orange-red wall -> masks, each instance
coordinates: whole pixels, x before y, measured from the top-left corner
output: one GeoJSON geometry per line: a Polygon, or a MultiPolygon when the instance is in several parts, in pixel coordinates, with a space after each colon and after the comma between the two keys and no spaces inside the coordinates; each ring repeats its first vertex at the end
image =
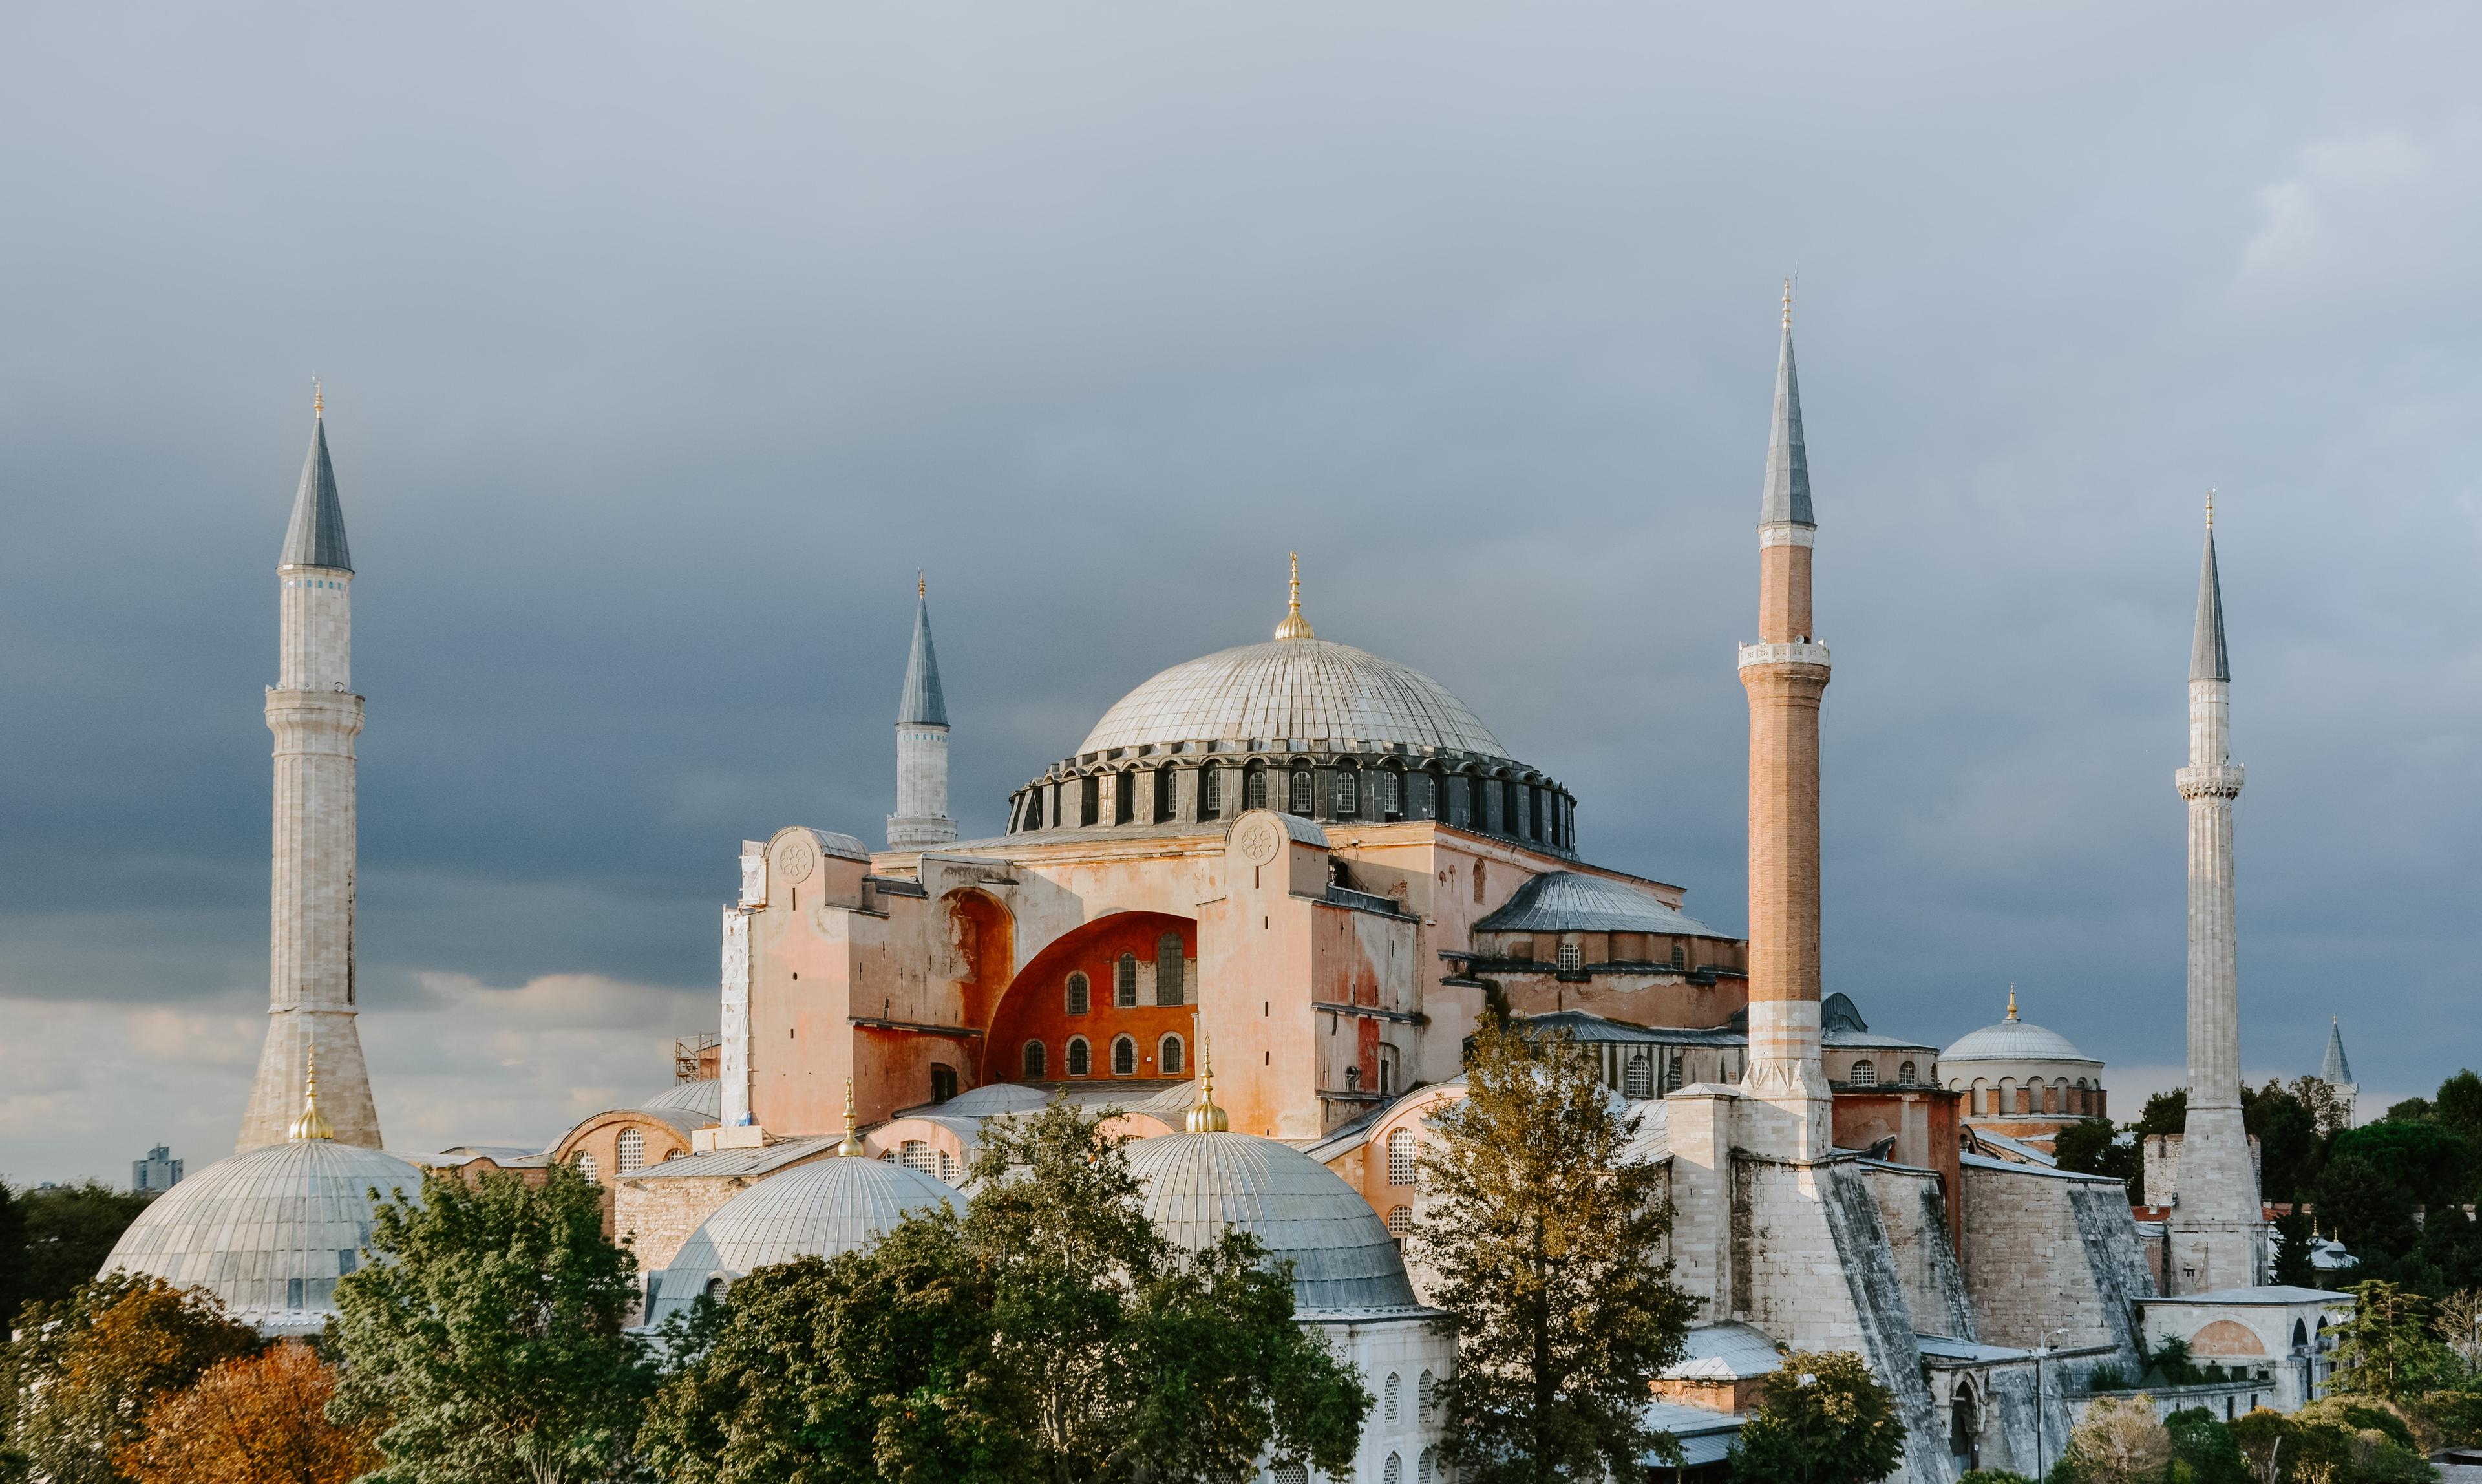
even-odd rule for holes
{"type": "Polygon", "coordinates": [[[1134,1075],[1144,1078],[1165,1076],[1153,1057],[1162,1035],[1176,1032],[1185,1044],[1181,1076],[1196,1074],[1197,928],[1194,920],[1154,913],[1123,913],[1098,919],[1047,946],[1017,976],[1002,999],[989,1037],[985,1077],[992,1082],[1022,1078],[1022,1048],[1027,1040],[1042,1039],[1046,1049],[1046,1078],[1068,1078],[1068,1043],[1072,1036],[1085,1036],[1092,1047],[1091,1078],[1111,1080],[1110,1048],[1114,1038],[1125,1033],[1137,1039],[1139,1058],[1134,1075]],[[1115,965],[1122,954],[1132,954],[1150,969],[1161,935],[1178,932],[1185,957],[1182,1005],[1156,1006],[1151,974],[1142,975],[1139,1006],[1115,1007],[1115,965]],[[1067,980],[1080,970],[1090,978],[1090,1009],[1083,1017],[1067,1015],[1067,980]]]}

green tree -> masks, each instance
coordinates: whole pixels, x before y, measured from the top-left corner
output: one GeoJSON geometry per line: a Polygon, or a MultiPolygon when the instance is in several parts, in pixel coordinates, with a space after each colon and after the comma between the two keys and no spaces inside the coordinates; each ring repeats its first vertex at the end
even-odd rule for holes
{"type": "Polygon", "coordinates": [[[119,1192],[99,1181],[90,1180],[77,1184],[13,1192],[0,1184],[0,1337],[5,1335],[21,1306],[27,1302],[60,1303],[100,1271],[123,1232],[153,1198],[151,1194],[119,1192]]]}
{"type": "Polygon", "coordinates": [[[2275,1223],[2275,1249],[2272,1260],[2273,1282],[2278,1285],[2315,1288],[2320,1285],[2319,1276],[2310,1259],[2310,1243],[2313,1235],[2311,1219],[2308,1213],[2297,1209],[2279,1217],[2275,1223]]]}
{"type": "Polygon", "coordinates": [[[2474,1147],[2444,1124],[2437,1122],[2406,1123],[2384,1121],[2340,1132],[2331,1144],[2334,1159],[2361,1158],[2399,1180],[2413,1203],[2442,1211],[2458,1205],[2468,1185],[2474,1160],[2474,1147]]]}
{"type": "Polygon", "coordinates": [[[673,1337],[686,1362],[663,1386],[642,1439],[647,1458],[678,1484],[784,1484],[818,1479],[1087,1481],[1245,1476],[1261,1456],[1333,1474],[1348,1471],[1371,1399],[1351,1367],[1295,1320],[1289,1265],[1270,1263],[1256,1239],[1237,1231],[1191,1254],[1153,1232],[1122,1145],[1057,1100],[1036,1116],[989,1124],[973,1171],[976,1193],[963,1217],[944,1207],[909,1218],[871,1251],[763,1268],[739,1280],[720,1308],[701,1301],[673,1337]]]}
{"type": "Polygon", "coordinates": [[[254,1330],[226,1317],[220,1303],[204,1288],[180,1289],[154,1278],[118,1272],[79,1286],[61,1302],[30,1304],[5,1352],[8,1450],[36,1477],[56,1484],[119,1484],[116,1454],[145,1437],[146,1412],[158,1399],[187,1388],[218,1363],[257,1353],[262,1343],[254,1330]]]}
{"type": "Polygon", "coordinates": [[[1436,1274],[1430,1296],[1459,1338],[1458,1369],[1442,1387],[1449,1418],[1443,1449],[1470,1484],[1632,1476],[1646,1454],[1677,1446],[1641,1421],[1650,1382],[1681,1355],[1695,1302],[1671,1280],[1672,1264],[1663,1251],[1672,1221],[1657,1168],[1624,1153],[1638,1122],[1620,1113],[1588,1054],[1566,1037],[1533,1045],[1495,1016],[1477,1030],[1466,1064],[1466,1095],[1435,1116],[1419,1174],[1427,1196],[1412,1240],[1413,1252],[1436,1274]]]}
{"type": "Polygon", "coordinates": [[[2312,1195],[2319,1224],[2367,1264],[2374,1259],[2391,1259],[2410,1251],[2419,1233],[2414,1222],[2415,1199],[2405,1180],[2373,1159],[2349,1152],[2333,1157],[2322,1172],[2312,1195]]]}
{"type": "Polygon", "coordinates": [[[1778,1369],[1767,1378],[1756,1412],[1743,1427],[1729,1456],[1733,1484],[1871,1484],[1894,1471],[1902,1458],[1905,1430],[1897,1415],[1893,1392],[1871,1374],[1862,1356],[1849,1352],[1792,1352],[1782,1357],[1778,1369]]]}
{"type": "Polygon", "coordinates": [[[2463,1070],[2442,1082],[2436,1100],[2436,1118],[2441,1125],[2478,1148],[2482,1148],[2482,1077],[2469,1070],[2463,1070]]]}
{"type": "Polygon", "coordinates": [[[2173,1458],[2173,1442],[2168,1428],[2156,1418],[2152,1398],[2142,1393],[2131,1397],[2098,1397],[2072,1430],[2054,1478],[2064,1477],[2079,1484],[2152,1484],[2163,1477],[2173,1458]]]}
{"type": "Polygon", "coordinates": [[[376,1484],[552,1484],[611,1478],[630,1468],[639,1409],[655,1379],[642,1344],[621,1330],[637,1293],[635,1259],[604,1235],[597,1188],[571,1165],[561,1164],[537,1187],[513,1173],[493,1173],[472,1186],[453,1176],[426,1175],[421,1204],[383,1203],[375,1211],[370,1248],[377,1259],[338,1283],[332,1338],[346,1362],[330,1415],[345,1424],[383,1422],[375,1442],[388,1463],[369,1476],[376,1484]]]}
{"type": "Polygon", "coordinates": [[[2174,1454],[2170,1484],[2250,1484],[2251,1469],[2225,1423],[2204,1407],[2175,1410],[2164,1420],[2174,1454]]]}
{"type": "Polygon", "coordinates": [[[2331,1392],[2377,1398],[2391,1405],[2430,1389],[2443,1376],[2452,1378],[2459,1369],[2448,1351],[2431,1335],[2429,1302],[2390,1282],[2372,1280],[2353,1286],[2356,1303],[2353,1317],[2340,1327],[2331,1392]]]}
{"type": "Polygon", "coordinates": [[[2099,1175],[2135,1182],[2140,1179],[2140,1151],[2133,1139],[2123,1143],[2124,1135],[2106,1119],[2088,1119],[2064,1126],[2053,1138],[2053,1153],[2060,1169],[2085,1174],[2099,1175]]]}
{"type": "Polygon", "coordinates": [[[2319,1106],[2335,1100],[2315,1078],[2299,1078],[2290,1089],[2272,1079],[2257,1090],[2243,1084],[2241,1091],[2246,1132],[2259,1141],[2260,1185],[2262,1200],[2292,1203],[2318,1162],[2322,1147],[2319,1106]]]}

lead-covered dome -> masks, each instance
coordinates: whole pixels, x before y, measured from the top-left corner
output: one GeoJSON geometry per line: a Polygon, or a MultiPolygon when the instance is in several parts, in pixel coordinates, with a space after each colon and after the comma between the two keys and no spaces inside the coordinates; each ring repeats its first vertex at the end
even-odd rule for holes
{"type": "Polygon", "coordinates": [[[1325,1166],[1288,1145],[1252,1135],[1228,1132],[1194,1132],[1142,1140],[1127,1147],[1131,1170],[1147,1187],[1146,1211],[1159,1233],[1187,1248],[1201,1250],[1233,1227],[1254,1234],[1274,1258],[1292,1261],[1297,1312],[1307,1315],[1403,1311],[1419,1308],[1396,1243],[1368,1203],[1325,1166]]]}
{"type": "Polygon", "coordinates": [[[956,1192],[933,1177],[891,1161],[832,1155],[769,1178],[722,1206],[690,1236],[651,1285],[647,1316],[651,1324],[685,1307],[717,1281],[726,1285],[757,1267],[806,1256],[829,1257],[871,1247],[913,1211],[957,1201],[956,1192]]]}
{"type": "Polygon", "coordinates": [[[1077,750],[1080,755],[1177,742],[1265,739],[1264,746],[1360,743],[1408,746],[1501,758],[1507,752],[1474,714],[1440,683],[1418,671],[1356,648],[1313,638],[1298,638],[1237,647],[1171,667],[1135,688],[1107,710],[1077,750]]]}
{"type": "Polygon", "coordinates": [[[336,1280],[356,1270],[370,1236],[374,1188],[382,1201],[402,1195],[418,1204],[423,1179],[416,1166],[383,1152],[309,1136],[230,1156],[188,1177],[151,1203],[124,1232],[102,1269],[145,1273],[181,1286],[201,1285],[215,1293],[234,1317],[269,1333],[318,1330],[332,1312],[336,1280]]]}
{"type": "Polygon", "coordinates": [[[2094,1058],[2088,1057],[2060,1033],[2019,1020],[2016,993],[2012,986],[2003,1021],[1969,1032],[1941,1053],[1941,1063],[2053,1061],[2084,1063],[2100,1066],[2094,1058]]]}
{"type": "Polygon", "coordinates": [[[700,1116],[710,1123],[721,1122],[721,1080],[712,1077],[676,1083],[666,1091],[639,1104],[639,1109],[650,1111],[675,1110],[700,1116]]]}

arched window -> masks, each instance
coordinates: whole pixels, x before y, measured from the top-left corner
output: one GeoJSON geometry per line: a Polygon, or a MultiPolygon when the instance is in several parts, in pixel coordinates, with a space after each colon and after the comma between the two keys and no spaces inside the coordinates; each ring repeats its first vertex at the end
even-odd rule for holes
{"type": "Polygon", "coordinates": [[[1386,1218],[1386,1228],[1401,1244],[1404,1238],[1410,1234],[1413,1222],[1413,1214],[1411,1206],[1397,1206],[1389,1210],[1386,1218]]]}
{"type": "Polygon", "coordinates": [[[1428,1425],[1432,1423],[1437,1401],[1437,1381],[1433,1372],[1426,1368],[1419,1376],[1416,1394],[1416,1420],[1419,1425],[1428,1425]]]}
{"type": "Polygon", "coordinates": [[[1029,791],[1025,814],[1025,830],[1040,830],[1043,825],[1043,790],[1038,787],[1029,791]]]}
{"type": "Polygon", "coordinates": [[[1439,1477],[1436,1461],[1436,1449],[1426,1447],[1419,1456],[1416,1468],[1416,1484],[1437,1484],[1439,1477]]]}
{"type": "Polygon", "coordinates": [[[1651,1058],[1645,1050],[1639,1050],[1631,1055],[1625,1066],[1624,1092],[1626,1097],[1635,1100],[1649,1099],[1654,1095],[1651,1058]]]}
{"type": "Polygon", "coordinates": [[[1201,819],[1213,819],[1220,815],[1222,805],[1222,790],[1221,776],[1224,769],[1210,762],[1200,770],[1199,784],[1199,811],[1201,819]]]}
{"type": "Polygon", "coordinates": [[[644,1136],[640,1129],[628,1126],[620,1135],[617,1142],[617,1173],[623,1177],[638,1173],[644,1166],[644,1136]]]}
{"type": "Polygon", "coordinates": [[[720,1303],[724,1301],[728,1290],[728,1280],[721,1276],[709,1278],[704,1287],[704,1294],[709,1300],[720,1303]]]}
{"type": "Polygon", "coordinates": [[[1402,1460],[1399,1454],[1392,1451],[1386,1455],[1383,1469],[1383,1484],[1404,1484],[1402,1460]]]}
{"type": "Polygon", "coordinates": [[[924,1140],[910,1139],[902,1142],[899,1151],[899,1162],[906,1167],[927,1175],[937,1176],[938,1165],[937,1153],[924,1140]]]}
{"type": "Polygon", "coordinates": [[[1115,1039],[1112,1045],[1112,1071],[1115,1075],[1134,1075],[1136,1069],[1136,1045],[1133,1038],[1124,1035],[1115,1039]]]}
{"type": "Polygon", "coordinates": [[[1473,867],[1472,878],[1472,899],[1476,904],[1480,904],[1485,900],[1487,867],[1484,861],[1476,861],[1473,867]]]}
{"type": "Polygon", "coordinates": [[[1877,1072],[1873,1062],[1865,1058],[1856,1060],[1852,1065],[1849,1076],[1850,1084],[1856,1086],[1871,1086],[1877,1083],[1877,1072]]]}
{"type": "Polygon", "coordinates": [[[948,1152],[941,1150],[937,1153],[937,1176],[941,1181],[952,1185],[956,1183],[957,1170],[957,1161],[948,1152]]]}
{"type": "Polygon", "coordinates": [[[1557,949],[1556,961],[1559,971],[1566,973],[1580,972],[1582,966],[1582,950],[1578,943],[1563,941],[1557,949]]]}
{"type": "Polygon", "coordinates": [[[1379,810],[1384,818],[1397,818],[1403,813],[1403,779],[1396,771],[1383,769],[1376,775],[1377,802],[1379,810]]]}
{"type": "Polygon", "coordinates": [[[1342,819],[1353,817],[1359,808],[1359,785],[1356,771],[1350,768],[1339,768],[1334,775],[1332,785],[1332,804],[1333,816],[1342,819]]]}
{"type": "Polygon", "coordinates": [[[1415,1183],[1418,1153],[1418,1138],[1412,1129],[1400,1128],[1387,1135],[1386,1146],[1387,1183],[1393,1186],[1410,1186],[1415,1183]]]}
{"type": "Polygon", "coordinates": [[[1168,766],[1155,770],[1151,819],[1158,822],[1170,820],[1174,817],[1176,795],[1175,770],[1168,766]]]}
{"type": "Polygon", "coordinates": [[[1309,815],[1313,810],[1313,784],[1310,772],[1306,768],[1293,771],[1290,775],[1288,784],[1288,811],[1297,815],[1309,815]]]}
{"type": "Polygon", "coordinates": [[[1070,973],[1066,979],[1066,1013],[1072,1016],[1082,1016],[1089,1013],[1091,1005],[1091,985],[1087,975],[1080,971],[1070,973]]]}
{"type": "Polygon", "coordinates": [[[931,1100],[935,1103],[943,1102],[956,1097],[959,1091],[959,1076],[955,1068],[946,1065],[935,1063],[930,1069],[931,1100]]]}
{"type": "Polygon", "coordinates": [[[1267,787],[1265,771],[1260,768],[1250,768],[1245,772],[1244,794],[1244,810],[1267,808],[1267,787]]]}
{"type": "Polygon", "coordinates": [[[1156,955],[1156,1005],[1161,1006],[1178,1006],[1184,1002],[1184,949],[1181,936],[1176,933],[1166,933],[1159,937],[1156,955]]]}
{"type": "Polygon", "coordinates": [[[1043,1043],[1038,1040],[1026,1042],[1022,1053],[1022,1074],[1025,1080],[1042,1080],[1047,1076],[1047,1053],[1043,1043]]]}
{"type": "Polygon", "coordinates": [[[1115,1006],[1123,1008],[1137,1006],[1137,960],[1133,954],[1122,953],[1115,965],[1115,1006]]]}
{"type": "Polygon", "coordinates": [[[1167,1076],[1182,1076],[1184,1070],[1184,1044],[1178,1034],[1166,1034],[1160,1039],[1158,1050],[1158,1066],[1160,1074],[1167,1076]]]}
{"type": "Polygon", "coordinates": [[[2296,1354],[2307,1350],[2310,1341],[2305,1322],[2297,1318],[2292,1332],[2291,1344],[2296,1354]]]}
{"type": "Polygon", "coordinates": [[[1900,1086],[1910,1087],[1915,1085],[1917,1078],[1917,1067],[1915,1061],[1908,1060],[1901,1063],[1898,1072],[1898,1082],[1900,1086]]]}
{"type": "Polygon", "coordinates": [[[1383,1042],[1376,1049],[1377,1090],[1384,1096],[1392,1095],[1397,1089],[1397,1048],[1391,1045],[1383,1042]]]}
{"type": "Polygon", "coordinates": [[[1068,1044],[1066,1055],[1066,1066],[1068,1074],[1072,1077],[1085,1077],[1091,1074],[1091,1047],[1085,1037],[1073,1037],[1068,1044]]]}
{"type": "Polygon", "coordinates": [[[1135,804],[1141,775],[1133,770],[1117,775],[1114,794],[1114,823],[1119,824],[1131,823],[1135,816],[1135,804]]]}
{"type": "Polygon", "coordinates": [[[582,1176],[591,1183],[597,1182],[597,1163],[594,1155],[590,1152],[579,1152],[575,1157],[575,1163],[582,1176]]]}
{"type": "Polygon", "coordinates": [[[1096,777],[1090,775],[1079,780],[1080,799],[1080,824],[1090,826],[1097,822],[1099,782],[1096,777]]]}
{"type": "Polygon", "coordinates": [[[1383,1419],[1385,1423],[1392,1425],[1400,1421],[1402,1381],[1399,1374],[1392,1372],[1386,1376],[1383,1391],[1383,1419]]]}
{"type": "Polygon", "coordinates": [[[1686,1085],[1685,1069],[1685,1060],[1683,1056],[1677,1054],[1670,1058],[1667,1091],[1677,1090],[1686,1085]]]}

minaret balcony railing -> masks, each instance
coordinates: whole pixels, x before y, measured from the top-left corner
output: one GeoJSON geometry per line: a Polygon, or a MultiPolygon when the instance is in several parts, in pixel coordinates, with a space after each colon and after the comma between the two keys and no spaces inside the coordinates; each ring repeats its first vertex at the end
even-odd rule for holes
{"type": "Polygon", "coordinates": [[[1738,668],[1745,669],[1759,666],[1785,665],[1811,665],[1823,670],[1831,668],[1829,648],[1816,642],[1803,641],[1786,644],[1767,644],[1742,645],[1738,647],[1738,668]]]}
{"type": "Polygon", "coordinates": [[[2178,769],[2175,780],[2181,795],[2188,800],[2202,797],[2233,798],[2243,789],[2245,770],[2241,764],[2227,764],[2188,766],[2178,769]]]}

